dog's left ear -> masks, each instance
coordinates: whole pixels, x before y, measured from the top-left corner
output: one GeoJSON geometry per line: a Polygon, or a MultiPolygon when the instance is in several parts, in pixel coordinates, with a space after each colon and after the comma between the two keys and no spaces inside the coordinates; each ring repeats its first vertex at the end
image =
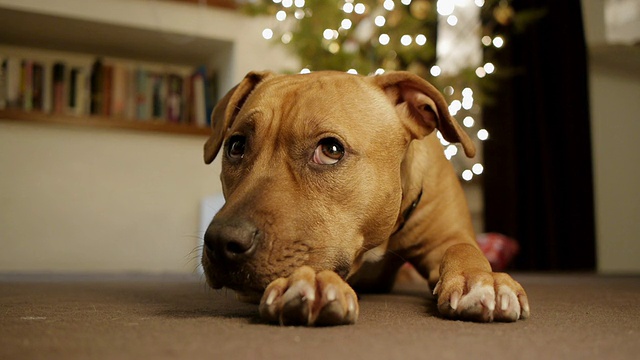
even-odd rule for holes
{"type": "Polygon", "coordinates": [[[204,160],[206,164],[210,164],[215,158],[220,149],[226,133],[231,126],[242,106],[253,90],[258,84],[266,78],[273,74],[269,72],[249,72],[242,81],[227,93],[217,104],[212,114],[211,119],[212,134],[206,142],[204,146],[204,160]]]}
{"type": "Polygon", "coordinates": [[[431,84],[417,75],[407,72],[390,72],[372,78],[374,82],[385,92],[400,113],[403,121],[408,120],[405,125],[413,137],[420,138],[426,136],[437,128],[448,142],[460,142],[467,157],[474,157],[476,150],[474,144],[457,122],[449,113],[447,104],[441,93],[431,84]]]}

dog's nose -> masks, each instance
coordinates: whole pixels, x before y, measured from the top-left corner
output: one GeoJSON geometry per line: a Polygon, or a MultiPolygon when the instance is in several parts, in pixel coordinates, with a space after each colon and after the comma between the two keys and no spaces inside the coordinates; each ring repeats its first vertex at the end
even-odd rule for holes
{"type": "Polygon", "coordinates": [[[231,261],[237,262],[245,260],[254,254],[258,243],[262,235],[258,228],[249,221],[241,220],[226,221],[214,219],[207,229],[204,238],[204,243],[207,250],[212,254],[215,259],[231,261]]]}

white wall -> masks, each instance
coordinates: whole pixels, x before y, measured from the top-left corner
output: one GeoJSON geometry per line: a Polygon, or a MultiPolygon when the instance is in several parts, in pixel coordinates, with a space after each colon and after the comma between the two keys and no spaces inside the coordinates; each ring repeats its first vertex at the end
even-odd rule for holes
{"type": "Polygon", "coordinates": [[[590,76],[592,129],[597,239],[598,271],[605,273],[640,273],[640,146],[638,142],[640,134],[640,74],[626,76],[596,65],[591,68],[590,76]]]}
{"type": "Polygon", "coordinates": [[[204,196],[220,190],[217,179],[218,166],[205,166],[202,159],[202,146],[206,137],[150,134],[112,130],[78,128],[55,125],[28,124],[3,121],[0,125],[0,231],[0,271],[157,271],[190,272],[195,268],[196,262],[190,261],[189,254],[197,245],[200,235],[198,231],[199,201],[204,196]]]}
{"type": "Polygon", "coordinates": [[[615,46],[605,43],[605,33],[612,30],[604,21],[605,0],[583,0],[583,10],[588,44],[590,49],[590,96],[593,156],[598,271],[602,273],[640,273],[640,144],[638,140],[640,133],[640,51],[631,47],[615,46]]]}

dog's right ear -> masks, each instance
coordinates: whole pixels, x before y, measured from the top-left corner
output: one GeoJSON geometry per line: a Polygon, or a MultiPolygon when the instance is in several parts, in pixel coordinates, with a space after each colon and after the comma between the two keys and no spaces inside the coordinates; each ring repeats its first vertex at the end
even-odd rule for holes
{"type": "Polygon", "coordinates": [[[204,160],[206,164],[210,164],[215,158],[221,147],[227,131],[231,126],[237,115],[250,94],[259,83],[273,74],[269,72],[249,72],[242,81],[227,93],[217,104],[212,114],[211,119],[212,134],[206,142],[204,146],[204,160]]]}

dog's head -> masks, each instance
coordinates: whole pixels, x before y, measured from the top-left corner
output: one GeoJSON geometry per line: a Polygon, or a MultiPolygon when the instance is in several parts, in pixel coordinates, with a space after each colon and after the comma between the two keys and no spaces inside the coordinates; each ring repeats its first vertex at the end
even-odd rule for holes
{"type": "Polygon", "coordinates": [[[401,166],[410,141],[424,137],[438,127],[447,140],[461,143],[470,157],[475,151],[470,140],[448,112],[446,102],[434,87],[419,77],[405,72],[397,72],[375,77],[364,77],[335,72],[318,72],[302,75],[277,75],[253,72],[249,74],[219,102],[212,116],[213,134],[205,144],[204,157],[208,165],[221,151],[222,161],[221,181],[226,203],[212,221],[206,233],[202,262],[209,284],[215,288],[226,286],[245,294],[260,294],[269,283],[279,277],[287,276],[297,267],[308,265],[317,270],[332,270],[345,278],[359,267],[365,252],[384,244],[397,227],[403,196],[401,166]]]}

